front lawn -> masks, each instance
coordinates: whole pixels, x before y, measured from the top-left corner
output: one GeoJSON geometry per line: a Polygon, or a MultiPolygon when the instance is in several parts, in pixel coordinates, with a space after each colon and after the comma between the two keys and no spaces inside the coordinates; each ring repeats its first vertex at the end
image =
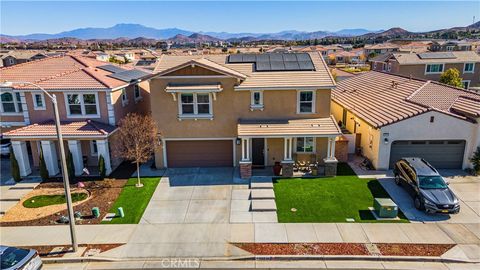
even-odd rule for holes
{"type": "MultiPolygon", "coordinates": [[[[66,202],[65,195],[37,195],[39,196],[35,196],[28,199],[23,202],[23,206],[27,208],[36,208],[53,205],[60,204],[65,204],[66,202]]],[[[82,192],[80,193],[71,193],[72,204],[73,203],[87,199],[88,195],[87,193],[82,192]]]]}
{"type": "Polygon", "coordinates": [[[122,218],[118,217],[113,218],[111,221],[105,221],[101,223],[108,224],[137,224],[140,220],[160,180],[159,176],[150,178],[144,177],[146,178],[141,178],[141,182],[142,182],[144,186],[138,189],[135,185],[137,182],[137,178],[130,178],[123,188],[119,196],[112,206],[109,211],[111,213],[117,213],[117,208],[122,207],[126,216],[122,218]]]}
{"type": "Polygon", "coordinates": [[[391,198],[376,179],[364,179],[358,178],[351,168],[346,164],[338,163],[338,173],[336,177],[311,178],[277,179],[274,182],[274,189],[276,200],[278,221],[286,223],[291,222],[346,222],[346,218],[352,218],[357,222],[408,222],[403,213],[398,213],[401,220],[395,221],[377,221],[368,208],[373,206],[373,197],[391,198]],[[293,207],[297,211],[290,211],[293,207]]]}

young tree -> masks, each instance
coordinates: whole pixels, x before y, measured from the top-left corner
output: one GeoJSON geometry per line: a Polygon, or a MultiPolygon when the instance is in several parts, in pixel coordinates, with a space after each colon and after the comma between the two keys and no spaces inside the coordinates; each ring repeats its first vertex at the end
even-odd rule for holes
{"type": "Polygon", "coordinates": [[[47,168],[46,165],[44,158],[42,149],[40,147],[39,165],[40,175],[42,180],[47,180],[49,177],[49,173],[47,168]]]}
{"type": "Polygon", "coordinates": [[[73,156],[71,152],[68,150],[66,151],[68,151],[66,159],[67,167],[67,172],[70,180],[73,181],[75,176],[75,168],[73,160],[73,156]]]}
{"type": "Polygon", "coordinates": [[[100,154],[99,156],[98,165],[100,177],[103,180],[105,178],[106,174],[106,170],[104,157],[100,154]]]}
{"type": "Polygon", "coordinates": [[[450,68],[441,74],[440,78],[440,82],[445,84],[460,88],[463,88],[462,79],[460,76],[460,73],[458,69],[454,68],[450,68]]]}
{"type": "Polygon", "coordinates": [[[10,152],[11,170],[12,176],[15,181],[15,182],[19,182],[21,179],[19,166],[12,147],[10,147],[10,152]]]}
{"type": "Polygon", "coordinates": [[[138,187],[142,187],[143,185],[140,180],[140,174],[139,170],[140,164],[148,161],[154,152],[157,139],[157,135],[158,131],[156,123],[150,115],[145,116],[133,113],[129,113],[126,117],[121,120],[119,124],[119,129],[117,132],[115,140],[116,142],[114,152],[116,156],[132,161],[132,163],[136,163],[137,169],[137,177],[138,181],[136,185],[138,187]]]}

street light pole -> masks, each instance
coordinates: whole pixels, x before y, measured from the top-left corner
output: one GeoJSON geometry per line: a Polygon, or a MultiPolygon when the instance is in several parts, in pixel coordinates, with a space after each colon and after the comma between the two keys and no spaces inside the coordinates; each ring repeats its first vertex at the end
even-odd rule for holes
{"type": "Polygon", "coordinates": [[[69,179],[66,161],[65,151],[64,147],[63,138],[61,131],[60,122],[59,112],[57,99],[55,94],[49,94],[46,90],[39,86],[33,83],[27,82],[2,82],[0,86],[5,86],[9,87],[15,83],[20,84],[24,84],[31,85],[41,90],[46,95],[51,99],[53,106],[54,110],[55,122],[57,137],[59,143],[61,159],[61,166],[66,200],[69,219],[69,226],[73,252],[76,252],[78,249],[78,245],[76,237],[75,222],[71,196],[69,179]]]}

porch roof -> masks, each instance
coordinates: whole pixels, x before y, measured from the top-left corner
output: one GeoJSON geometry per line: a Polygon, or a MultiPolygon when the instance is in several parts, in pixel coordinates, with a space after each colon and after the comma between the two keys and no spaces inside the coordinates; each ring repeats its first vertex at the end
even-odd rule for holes
{"type": "Polygon", "coordinates": [[[179,92],[186,93],[192,92],[190,93],[197,92],[219,92],[223,90],[222,85],[220,84],[199,84],[185,85],[181,85],[169,84],[166,88],[166,92],[171,93],[175,93],[179,92]]]}
{"type": "Polygon", "coordinates": [[[240,119],[237,128],[238,136],[243,137],[296,137],[300,136],[315,137],[334,137],[342,133],[332,115],[331,117],[308,119],[294,119],[272,120],[246,120],[240,119]]]}
{"type": "MultiPolygon", "coordinates": [[[[61,131],[64,138],[82,138],[86,139],[105,138],[115,131],[117,127],[89,120],[83,121],[61,121],[61,131]]],[[[2,135],[6,138],[17,139],[40,139],[47,138],[56,139],[56,130],[55,123],[52,119],[44,122],[32,124],[24,127],[7,132],[2,135]]]]}

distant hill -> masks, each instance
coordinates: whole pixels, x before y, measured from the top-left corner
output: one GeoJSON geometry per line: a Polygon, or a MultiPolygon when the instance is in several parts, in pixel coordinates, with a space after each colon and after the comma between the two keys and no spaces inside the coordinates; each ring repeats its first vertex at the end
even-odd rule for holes
{"type": "Polygon", "coordinates": [[[360,37],[365,38],[389,38],[403,36],[407,36],[412,34],[412,32],[410,32],[404,29],[397,27],[393,28],[391,28],[385,31],[374,33],[368,33],[360,36],[360,37]]]}
{"type": "Polygon", "coordinates": [[[222,40],[211,36],[197,33],[187,36],[182,34],[178,34],[173,37],[168,39],[168,41],[175,43],[197,43],[214,42],[222,40]]]}

